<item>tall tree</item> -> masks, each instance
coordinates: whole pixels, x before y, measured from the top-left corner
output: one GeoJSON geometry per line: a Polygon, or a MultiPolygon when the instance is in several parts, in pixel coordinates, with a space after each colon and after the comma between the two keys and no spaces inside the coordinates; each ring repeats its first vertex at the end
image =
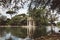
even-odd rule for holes
{"type": "Polygon", "coordinates": [[[56,28],[53,26],[56,26],[55,20],[56,22],[58,19],[57,14],[50,14],[49,17],[50,15],[49,21],[51,25],[51,35],[54,31],[53,30],[53,28],[56,28]]]}
{"type": "Polygon", "coordinates": [[[3,4],[0,4],[4,6],[3,7],[7,8],[8,7],[13,4],[12,3],[12,2],[16,4],[15,5],[16,7],[19,2],[21,6],[19,7],[21,7],[25,4],[27,0],[23,1],[25,0],[0,0],[0,2],[3,4]]]}
{"type": "Polygon", "coordinates": [[[45,7],[49,6],[48,10],[49,9],[54,11],[55,10],[59,13],[60,13],[59,9],[60,11],[60,0],[28,0],[31,1],[29,5],[29,10],[32,10],[35,6],[36,8],[40,7],[47,8],[45,7]],[[32,7],[32,5],[33,5],[33,6],[32,7]]]}
{"type": "Polygon", "coordinates": [[[29,5],[29,10],[33,9],[32,8],[32,5],[35,5],[33,6],[37,8],[40,7],[46,8],[44,7],[48,6],[49,3],[50,5],[51,0],[29,0],[31,1],[29,5]]]}
{"type": "Polygon", "coordinates": [[[33,18],[37,27],[36,26],[35,36],[33,37],[36,37],[37,35],[37,37],[45,34],[46,32],[46,28],[45,30],[46,26],[45,28],[46,25],[47,27],[48,21],[46,14],[46,9],[45,9],[42,7],[38,8],[39,9],[34,8],[33,10],[29,11],[29,16],[33,18]],[[40,33],[41,33],[41,34],[40,35],[40,33]]]}
{"type": "Polygon", "coordinates": [[[60,9],[60,0],[53,0],[51,5],[51,9],[55,10],[57,7],[59,11],[60,9]]]}

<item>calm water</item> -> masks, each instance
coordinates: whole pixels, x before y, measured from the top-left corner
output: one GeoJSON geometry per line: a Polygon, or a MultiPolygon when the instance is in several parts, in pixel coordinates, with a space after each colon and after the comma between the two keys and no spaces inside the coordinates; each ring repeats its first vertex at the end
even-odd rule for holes
{"type": "Polygon", "coordinates": [[[16,37],[16,36],[11,35],[11,33],[6,33],[6,35],[5,33],[3,37],[0,37],[0,40],[6,40],[10,38],[11,36],[12,40],[33,40],[30,38],[26,37],[25,39],[16,37]]]}

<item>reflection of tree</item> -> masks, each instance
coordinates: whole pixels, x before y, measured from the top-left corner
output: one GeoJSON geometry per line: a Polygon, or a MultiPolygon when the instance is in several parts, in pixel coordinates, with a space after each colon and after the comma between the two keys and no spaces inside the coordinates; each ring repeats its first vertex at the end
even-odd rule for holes
{"type": "Polygon", "coordinates": [[[27,30],[25,28],[17,27],[5,27],[5,28],[3,26],[2,30],[4,28],[4,30],[3,31],[7,32],[7,33],[11,32],[11,34],[17,37],[24,38],[27,36],[27,30]]]}
{"type": "Polygon", "coordinates": [[[5,28],[4,27],[0,27],[0,36],[1,38],[4,34],[3,35],[5,28]]]}
{"type": "Polygon", "coordinates": [[[5,39],[8,40],[12,40],[11,36],[9,39],[5,39]]]}
{"type": "Polygon", "coordinates": [[[17,37],[24,38],[27,36],[27,30],[25,28],[17,27],[0,27],[0,36],[4,36],[4,32],[8,33],[11,32],[12,34],[13,35],[17,37]]]}

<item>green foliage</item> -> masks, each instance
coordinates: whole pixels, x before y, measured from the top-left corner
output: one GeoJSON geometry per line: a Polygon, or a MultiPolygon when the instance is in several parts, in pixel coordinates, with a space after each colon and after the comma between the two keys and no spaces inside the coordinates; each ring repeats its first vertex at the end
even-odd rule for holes
{"type": "Polygon", "coordinates": [[[0,25],[6,25],[6,21],[0,20],[0,25]]]}
{"type": "Polygon", "coordinates": [[[60,22],[58,22],[57,25],[60,26],[60,22]]]}
{"type": "MultiPolygon", "coordinates": [[[[12,25],[16,26],[14,25],[18,26],[27,25],[27,15],[23,14],[18,15],[15,16],[11,19],[8,18],[5,20],[3,20],[4,15],[0,20],[0,25],[12,25]]],[[[4,17],[4,19],[5,19],[5,18],[4,17]]]]}
{"type": "Polygon", "coordinates": [[[33,4],[36,8],[44,6],[42,7],[45,8],[47,7],[45,6],[50,6],[49,10],[50,9],[54,11],[55,9],[56,11],[56,8],[59,14],[60,10],[60,0],[56,1],[58,0],[31,0],[29,7],[29,11],[30,10],[34,7],[32,6],[33,4]],[[58,8],[59,9],[57,9],[57,8],[58,8]]]}
{"type": "Polygon", "coordinates": [[[33,18],[37,27],[36,28],[35,33],[33,35],[34,38],[44,35],[46,35],[46,27],[48,24],[48,20],[46,15],[46,11],[48,10],[44,9],[43,8],[43,7],[36,9],[35,7],[33,10],[29,11],[29,16],[33,18]]]}
{"type": "Polygon", "coordinates": [[[22,15],[17,15],[11,19],[11,25],[19,25],[19,26],[23,25],[27,25],[27,18],[25,14],[20,14],[22,15]]]}
{"type": "Polygon", "coordinates": [[[17,12],[13,11],[10,10],[5,13],[9,14],[15,14],[17,12]]]}
{"type": "Polygon", "coordinates": [[[44,13],[48,10],[42,8],[42,7],[38,9],[35,8],[31,11],[29,13],[30,16],[34,19],[36,23],[39,23],[37,25],[41,24],[42,25],[47,25],[48,21],[47,16],[46,18],[46,13],[44,13]]]}
{"type": "Polygon", "coordinates": [[[11,23],[11,19],[7,18],[6,23],[6,25],[10,25],[11,23]]]}

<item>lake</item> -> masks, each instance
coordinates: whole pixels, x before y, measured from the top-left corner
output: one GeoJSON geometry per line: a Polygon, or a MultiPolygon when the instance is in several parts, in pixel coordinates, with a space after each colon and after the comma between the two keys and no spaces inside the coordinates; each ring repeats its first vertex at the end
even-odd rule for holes
{"type": "Polygon", "coordinates": [[[5,33],[3,37],[0,37],[0,40],[8,40],[10,38],[13,40],[33,40],[31,38],[27,37],[23,39],[24,38],[19,38],[15,36],[14,36],[10,33],[6,33],[6,35],[5,33]]]}

